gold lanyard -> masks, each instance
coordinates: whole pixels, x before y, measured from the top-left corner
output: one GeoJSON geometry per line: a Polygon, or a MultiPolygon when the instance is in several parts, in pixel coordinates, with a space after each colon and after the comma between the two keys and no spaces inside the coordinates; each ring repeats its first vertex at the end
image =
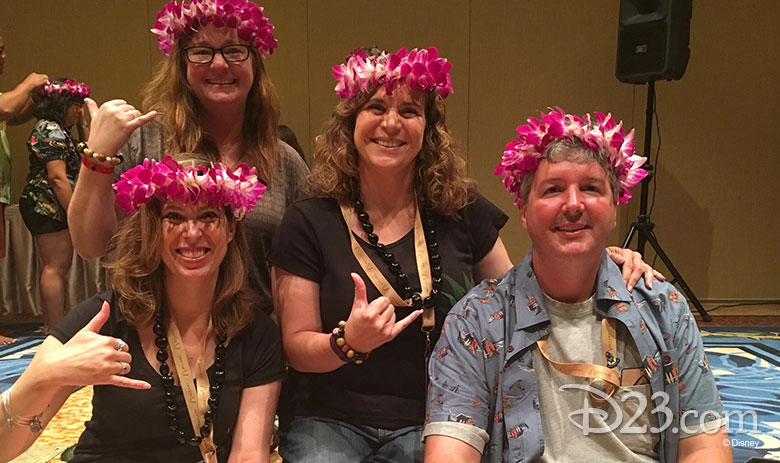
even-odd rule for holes
{"type": "MultiPolygon", "coordinates": [[[[620,384],[620,374],[617,367],[619,361],[616,356],[617,350],[616,323],[614,319],[604,317],[601,324],[602,328],[601,332],[603,356],[602,358],[604,365],[577,363],[562,363],[551,360],[548,354],[546,337],[536,341],[540,351],[546,360],[559,372],[566,375],[591,379],[590,384],[591,388],[596,380],[604,382],[606,396],[611,396],[620,384]]],[[[594,395],[591,391],[590,396],[598,402],[603,402],[605,398],[594,395]]]]}
{"type": "MultiPolygon", "coordinates": [[[[204,424],[204,415],[208,408],[209,389],[210,385],[208,376],[203,364],[206,342],[211,331],[211,321],[201,351],[196,363],[196,385],[193,380],[193,376],[185,352],[182,338],[173,316],[171,316],[170,324],[167,335],[170,341],[169,346],[178,374],[184,397],[187,410],[196,436],[200,435],[200,429],[204,424]]],[[[217,463],[216,447],[213,441],[214,426],[212,424],[209,436],[203,438],[199,447],[205,463],[217,463]]]]}
{"type": "MultiPolygon", "coordinates": [[[[412,306],[411,298],[403,300],[365,252],[356,239],[350,227],[350,219],[353,214],[353,209],[345,205],[339,205],[350,237],[352,252],[366,274],[382,295],[388,298],[395,307],[412,306]]],[[[416,207],[414,227],[414,241],[415,255],[421,287],[421,296],[423,300],[431,294],[432,286],[432,280],[430,264],[423,226],[419,210],[416,207]]],[[[433,307],[425,308],[422,315],[422,331],[431,331],[435,324],[435,311],[433,307]]]]}

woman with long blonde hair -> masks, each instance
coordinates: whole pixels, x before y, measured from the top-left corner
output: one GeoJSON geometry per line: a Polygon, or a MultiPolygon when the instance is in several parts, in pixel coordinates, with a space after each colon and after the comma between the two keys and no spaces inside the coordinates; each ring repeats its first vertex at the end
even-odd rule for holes
{"type": "Polygon", "coordinates": [[[160,159],[165,153],[196,152],[208,155],[211,160],[233,166],[243,162],[255,168],[260,179],[267,187],[264,204],[246,219],[246,228],[251,254],[249,284],[258,291],[263,311],[271,312],[270,271],[264,258],[286,207],[297,195],[299,181],[307,171],[306,165],[290,147],[277,139],[279,104],[275,89],[265,69],[263,59],[273,52],[277,44],[272,32],[273,28],[259,6],[248,0],[193,0],[189,3],[169,2],[158,14],[153,33],[157,35],[161,51],[167,55],[142,93],[142,106],[147,113],[143,114],[122,100],[112,100],[98,108],[92,100],[87,101],[92,117],[92,130],[86,148],[80,183],[75,190],[71,206],[74,211],[69,220],[75,248],[80,255],[90,258],[102,255],[122,213],[113,213],[111,184],[116,176],[147,158],[160,159]]]}

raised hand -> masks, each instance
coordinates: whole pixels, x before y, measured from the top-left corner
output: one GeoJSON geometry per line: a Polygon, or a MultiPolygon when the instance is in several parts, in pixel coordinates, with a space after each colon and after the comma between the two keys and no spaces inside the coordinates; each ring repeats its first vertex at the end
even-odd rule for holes
{"type": "Polygon", "coordinates": [[[134,130],[139,128],[156,117],[157,112],[153,111],[143,114],[125,101],[120,99],[110,100],[99,107],[93,99],[85,98],[85,103],[89,112],[91,122],[88,146],[95,152],[105,156],[114,156],[125,143],[134,130]]]}
{"type": "Polygon", "coordinates": [[[386,297],[381,296],[370,303],[367,302],[365,283],[357,273],[351,273],[355,289],[355,295],[351,312],[344,329],[346,342],[354,351],[367,353],[393,339],[406,328],[418,317],[422,314],[423,310],[416,310],[405,318],[396,322],[396,317],[394,307],[386,297]]]}
{"type": "Polygon", "coordinates": [[[48,75],[44,74],[35,73],[31,73],[24,79],[23,84],[28,86],[30,91],[34,90],[42,86],[47,83],[49,79],[48,75]]]}
{"type": "Polygon", "coordinates": [[[134,389],[150,389],[150,384],[144,381],[136,380],[123,376],[130,372],[132,357],[128,350],[127,344],[119,339],[98,334],[101,328],[109,318],[110,309],[108,303],[104,302],[100,310],[90,322],[60,348],[52,352],[45,360],[49,374],[49,380],[61,386],[112,385],[134,389]]]}

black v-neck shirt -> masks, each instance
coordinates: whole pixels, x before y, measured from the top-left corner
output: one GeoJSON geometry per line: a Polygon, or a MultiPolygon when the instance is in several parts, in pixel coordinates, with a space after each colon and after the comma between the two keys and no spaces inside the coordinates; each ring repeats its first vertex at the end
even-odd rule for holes
{"type": "MultiPolygon", "coordinates": [[[[125,376],[149,382],[152,387],[148,390],[139,390],[110,386],[95,386],[92,403],[93,407],[92,415],[79,439],[72,462],[193,462],[202,460],[198,447],[178,444],[174,433],[170,429],[161,377],[148,361],[143,351],[136,329],[122,318],[117,306],[117,293],[108,291],[89,298],[71,310],[65,318],[50,334],[65,344],[98,313],[104,300],[111,305],[110,317],[99,334],[124,339],[132,356],[131,371],[125,376]]],[[[243,389],[268,383],[282,378],[284,374],[283,356],[278,328],[270,318],[258,309],[251,324],[238,333],[228,344],[225,356],[225,375],[214,424],[214,439],[218,449],[218,460],[227,462],[243,389]]],[[[194,435],[180,386],[175,386],[178,424],[188,438],[194,435]]],[[[210,382],[214,382],[214,364],[207,369],[210,382]]]]}
{"type": "MultiPolygon", "coordinates": [[[[283,427],[293,416],[316,416],[387,429],[423,424],[426,392],[425,338],[419,318],[393,340],[374,350],[362,365],[347,364],[329,373],[300,373],[291,368],[283,389],[279,412],[283,427]]],[[[323,332],[329,333],[340,320],[348,320],[355,291],[350,272],[358,273],[365,282],[369,302],[381,296],[352,254],[348,228],[344,221],[337,201],[329,198],[306,198],[293,203],[288,209],[276,236],[269,255],[269,262],[286,271],[319,284],[320,312],[323,332]]],[[[460,212],[458,219],[434,214],[434,223],[443,273],[442,293],[446,302],[437,308],[436,326],[431,335],[431,349],[436,344],[446,312],[475,284],[472,274],[474,265],[492,249],[508,216],[482,196],[477,194],[471,203],[460,212]]],[[[409,278],[411,286],[416,292],[420,287],[414,252],[414,237],[412,231],[389,245],[380,239],[394,255],[409,278]]],[[[391,284],[395,285],[395,279],[388,267],[364,239],[357,240],[391,284]]],[[[413,311],[408,307],[396,307],[396,319],[400,320],[413,311]]]]}

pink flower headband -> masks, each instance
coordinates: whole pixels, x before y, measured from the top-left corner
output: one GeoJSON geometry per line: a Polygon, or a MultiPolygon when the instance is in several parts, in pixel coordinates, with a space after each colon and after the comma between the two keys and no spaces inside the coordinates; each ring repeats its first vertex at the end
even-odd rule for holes
{"type": "Polygon", "coordinates": [[[262,57],[272,54],[277,45],[277,41],[271,32],[274,28],[263,13],[263,8],[248,0],[193,0],[188,4],[171,1],[164,6],[157,15],[157,20],[151,32],[157,35],[160,50],[168,57],[177,41],[195,32],[201,27],[213,22],[216,27],[229,27],[237,30],[239,38],[252,44],[260,52],[262,57]]]}
{"type": "Polygon", "coordinates": [[[113,186],[116,191],[115,202],[131,216],[144,204],[156,197],[161,200],[172,199],[196,202],[202,201],[221,208],[229,205],[235,219],[240,220],[255,207],[266,188],[257,178],[255,170],[242,163],[233,171],[222,164],[213,165],[209,168],[199,166],[183,167],[170,156],[166,156],[159,162],[149,159],[125,172],[113,186]]]}
{"type": "Polygon", "coordinates": [[[352,98],[361,92],[367,92],[379,85],[384,85],[388,94],[400,86],[402,82],[412,89],[423,91],[434,91],[444,98],[453,91],[450,79],[449,71],[453,65],[444,58],[438,57],[438,50],[434,47],[420,50],[414,49],[407,53],[407,47],[403,47],[395,53],[388,56],[386,52],[371,56],[364,49],[360,48],[349,55],[345,64],[337,65],[332,68],[332,73],[337,82],[335,89],[340,98],[352,98]]]}
{"type": "Polygon", "coordinates": [[[578,138],[584,146],[597,152],[603,151],[620,184],[617,204],[627,204],[631,196],[630,189],[637,184],[647,175],[647,171],[640,168],[646,161],[645,157],[637,155],[634,150],[634,129],[626,134],[622,127],[622,122],[615,122],[611,115],[598,112],[594,112],[596,120],[592,121],[590,113],[580,117],[567,113],[559,107],[545,114],[540,111],[541,120],[531,117],[527,119],[528,124],[518,126],[516,130],[519,134],[516,139],[507,144],[502,159],[494,171],[494,175],[503,176],[504,187],[516,197],[514,203],[519,205],[522,201],[520,189],[523,178],[537,168],[539,161],[546,156],[545,150],[551,141],[578,138]]]}
{"type": "Polygon", "coordinates": [[[48,82],[43,86],[43,90],[47,97],[67,93],[84,98],[90,97],[91,89],[85,84],[67,79],[61,83],[56,83],[48,82]]]}

